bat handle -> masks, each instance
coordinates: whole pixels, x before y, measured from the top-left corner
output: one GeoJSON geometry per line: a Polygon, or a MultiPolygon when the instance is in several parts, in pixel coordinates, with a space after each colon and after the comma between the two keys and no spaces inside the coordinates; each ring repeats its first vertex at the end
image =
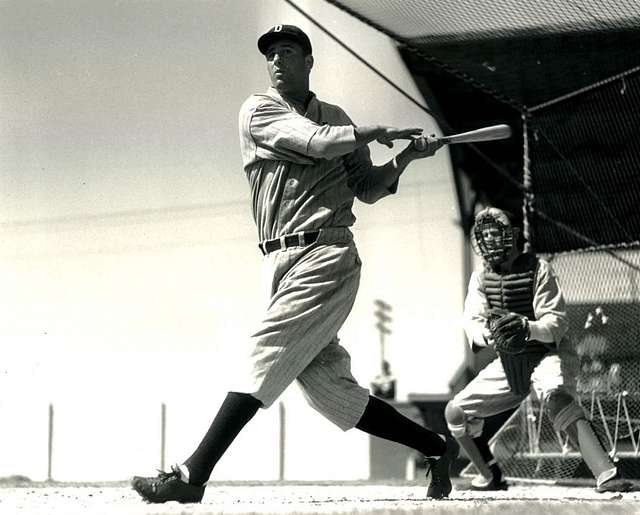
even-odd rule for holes
{"type": "MultiPolygon", "coordinates": [[[[416,150],[423,152],[427,149],[428,146],[426,137],[422,136],[423,137],[415,138],[413,141],[413,145],[416,150]]],[[[436,141],[443,142],[444,138],[436,138],[436,141]]],[[[436,136],[432,135],[431,137],[432,139],[436,136]]]]}
{"type": "Polygon", "coordinates": [[[426,150],[427,146],[426,140],[424,137],[420,137],[413,140],[413,145],[415,149],[422,152],[422,151],[426,150]]]}

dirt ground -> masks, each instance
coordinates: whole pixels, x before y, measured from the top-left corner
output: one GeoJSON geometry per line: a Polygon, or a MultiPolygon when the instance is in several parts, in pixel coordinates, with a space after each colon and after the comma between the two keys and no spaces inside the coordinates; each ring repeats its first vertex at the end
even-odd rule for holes
{"type": "Polygon", "coordinates": [[[99,485],[28,483],[20,485],[0,485],[0,514],[69,515],[81,514],[140,515],[287,514],[410,514],[428,513],[434,515],[467,513],[476,515],[485,514],[535,513],[572,515],[640,513],[640,491],[621,494],[598,494],[592,488],[517,484],[503,492],[481,493],[468,491],[465,484],[457,484],[449,499],[439,501],[425,500],[425,485],[417,482],[390,484],[354,483],[329,484],[263,483],[214,483],[209,485],[202,503],[194,505],[182,505],[175,503],[160,505],[146,505],[125,482],[99,485]]]}

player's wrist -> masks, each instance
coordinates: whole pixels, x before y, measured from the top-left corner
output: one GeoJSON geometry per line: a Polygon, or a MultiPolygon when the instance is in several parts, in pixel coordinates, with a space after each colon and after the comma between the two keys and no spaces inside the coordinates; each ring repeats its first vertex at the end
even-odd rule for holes
{"type": "Polygon", "coordinates": [[[522,321],[525,332],[525,341],[527,342],[530,340],[531,336],[531,329],[528,318],[527,317],[523,317],[522,321]]]}
{"type": "Polygon", "coordinates": [[[480,339],[476,338],[476,340],[480,340],[476,343],[480,346],[485,347],[491,347],[495,342],[492,335],[491,331],[487,328],[485,328],[480,335],[480,339]]]}
{"type": "Polygon", "coordinates": [[[412,143],[410,145],[397,154],[394,158],[394,162],[397,168],[404,169],[412,161],[417,158],[417,154],[411,150],[413,146],[412,143]]]}
{"type": "Polygon", "coordinates": [[[383,136],[386,132],[384,127],[380,125],[372,125],[368,126],[360,126],[354,127],[354,133],[357,145],[363,145],[368,144],[374,141],[383,136]]]}

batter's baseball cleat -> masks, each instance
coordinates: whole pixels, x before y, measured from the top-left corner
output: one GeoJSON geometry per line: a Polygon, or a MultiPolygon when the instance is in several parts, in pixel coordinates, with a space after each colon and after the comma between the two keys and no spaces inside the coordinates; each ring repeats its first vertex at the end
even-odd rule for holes
{"type": "Polygon", "coordinates": [[[616,468],[615,467],[600,474],[597,480],[596,491],[600,493],[613,492],[627,492],[635,489],[632,482],[620,476],[616,468]]]}
{"type": "Polygon", "coordinates": [[[175,501],[179,503],[197,503],[201,502],[205,490],[205,486],[193,485],[183,481],[181,474],[177,466],[173,465],[170,472],[159,471],[158,477],[144,477],[136,476],[132,479],[131,484],[134,490],[148,503],[163,503],[171,501],[175,501]]]}
{"type": "Polygon", "coordinates": [[[446,438],[446,448],[445,452],[441,457],[435,458],[427,458],[427,472],[426,476],[428,481],[427,498],[438,499],[442,499],[448,497],[452,489],[452,484],[450,478],[450,467],[452,462],[457,458],[459,450],[459,446],[455,439],[446,438]]]}
{"type": "Polygon", "coordinates": [[[475,477],[471,483],[471,490],[480,491],[491,491],[508,490],[508,483],[503,479],[501,469],[495,464],[489,466],[493,476],[490,481],[481,475],[475,477]]]}

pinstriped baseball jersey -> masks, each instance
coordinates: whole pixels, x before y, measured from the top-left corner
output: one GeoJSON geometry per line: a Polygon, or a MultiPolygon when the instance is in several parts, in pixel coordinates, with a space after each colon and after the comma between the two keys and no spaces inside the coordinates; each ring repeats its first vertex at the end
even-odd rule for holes
{"type": "Polygon", "coordinates": [[[375,201],[397,190],[397,181],[390,189],[377,182],[377,176],[370,173],[372,165],[368,146],[356,147],[353,123],[341,108],[321,101],[312,93],[306,109],[285,99],[272,87],[263,95],[253,95],[242,105],[239,116],[240,141],[244,169],[250,185],[253,216],[257,225],[259,240],[272,239],[286,234],[328,227],[350,227],[356,221],[352,211],[354,196],[366,202],[375,201]]]}
{"type": "Polygon", "coordinates": [[[355,198],[371,203],[395,191],[398,181],[389,188],[383,185],[373,171],[368,146],[357,146],[353,124],[341,108],[320,101],[311,93],[306,109],[282,97],[275,88],[271,88],[263,95],[252,95],[242,106],[239,116],[240,141],[244,168],[250,187],[253,214],[261,241],[306,231],[321,231],[315,243],[272,252],[264,257],[269,300],[265,315],[251,336],[253,347],[246,391],[262,402],[264,408],[270,406],[292,381],[297,380],[308,403],[343,430],[355,427],[369,400],[369,391],[360,386],[351,374],[349,354],[339,343],[337,334],[352,308],[359,285],[361,263],[349,228],[356,221],[351,209],[355,198]]]}

